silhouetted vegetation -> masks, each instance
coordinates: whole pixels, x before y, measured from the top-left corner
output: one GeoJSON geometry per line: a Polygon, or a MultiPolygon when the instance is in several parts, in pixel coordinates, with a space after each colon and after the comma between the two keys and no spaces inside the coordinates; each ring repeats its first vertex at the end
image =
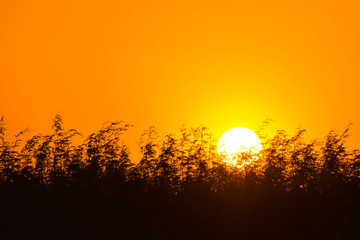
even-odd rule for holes
{"type": "Polygon", "coordinates": [[[168,135],[163,139],[159,138],[154,127],[149,128],[141,137],[139,147],[141,158],[137,163],[131,162],[128,147],[122,143],[121,137],[131,126],[122,122],[108,122],[97,132],[90,135],[81,144],[74,144],[72,139],[79,134],[75,129],[64,130],[62,117],[57,115],[53,122],[51,135],[36,135],[25,141],[21,140],[26,131],[19,133],[12,142],[5,139],[5,128],[3,117],[0,122],[0,179],[1,239],[206,239],[359,239],[360,189],[360,151],[347,148],[346,143],[349,127],[341,135],[331,130],[323,141],[304,141],[305,130],[299,130],[293,137],[280,130],[272,139],[262,138],[263,149],[258,156],[252,157],[245,154],[238,156],[239,161],[245,162],[241,168],[228,164],[217,154],[215,142],[207,128],[181,128],[181,136],[168,135]]]}

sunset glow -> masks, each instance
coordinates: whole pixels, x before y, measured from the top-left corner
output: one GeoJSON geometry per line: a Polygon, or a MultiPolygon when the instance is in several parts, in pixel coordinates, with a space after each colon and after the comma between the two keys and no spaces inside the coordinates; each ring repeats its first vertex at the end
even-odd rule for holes
{"type": "Polygon", "coordinates": [[[75,239],[144,239],[148,240],[189,239],[278,239],[360,239],[360,0],[329,1],[325,0],[259,0],[255,1],[153,0],[126,1],[122,0],[0,0],[0,200],[1,224],[0,239],[75,239]]]}
{"type": "Polygon", "coordinates": [[[227,130],[234,126],[246,126],[255,130],[260,123],[269,117],[274,120],[271,130],[282,129],[291,131],[301,125],[309,131],[309,137],[323,136],[331,128],[341,129],[351,122],[355,123],[350,144],[360,137],[360,114],[358,110],[360,85],[359,77],[360,31],[359,1],[229,1],[119,1],[111,0],[99,1],[71,0],[57,1],[0,1],[0,115],[5,117],[9,134],[13,135],[28,127],[35,133],[51,130],[48,122],[60,112],[69,127],[78,129],[84,135],[100,128],[104,121],[122,120],[136,126],[126,136],[131,141],[132,153],[137,153],[136,144],[143,130],[153,125],[161,129],[159,134],[167,134],[180,127],[184,122],[191,126],[202,125],[210,128],[217,139],[227,130]]]}

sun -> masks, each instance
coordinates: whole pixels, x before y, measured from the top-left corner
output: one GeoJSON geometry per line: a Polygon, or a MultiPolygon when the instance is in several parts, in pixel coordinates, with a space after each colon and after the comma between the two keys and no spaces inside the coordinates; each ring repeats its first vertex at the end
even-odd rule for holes
{"type": "Polygon", "coordinates": [[[240,167],[252,160],[262,149],[261,141],[260,140],[256,133],[249,129],[241,127],[236,127],[238,128],[233,128],[224,133],[220,139],[218,145],[218,151],[221,156],[224,157],[224,161],[233,165],[240,167]]]}

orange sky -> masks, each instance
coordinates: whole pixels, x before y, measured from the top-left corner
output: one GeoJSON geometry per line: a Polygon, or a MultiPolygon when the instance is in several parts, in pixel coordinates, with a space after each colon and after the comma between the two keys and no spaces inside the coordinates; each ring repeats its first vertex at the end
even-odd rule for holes
{"type": "MultiPolygon", "coordinates": [[[[341,130],[350,122],[360,125],[360,98],[358,94],[360,89],[360,7],[358,1],[208,1],[123,1],[115,0],[89,1],[72,1],[1,0],[0,5],[0,116],[4,114],[10,134],[14,134],[29,126],[35,133],[49,131],[52,117],[59,112],[63,115],[67,127],[76,129],[85,134],[98,129],[105,120],[123,120],[137,126],[130,134],[134,143],[142,131],[151,125],[155,125],[161,134],[176,133],[183,122],[193,127],[201,124],[209,127],[217,138],[231,127],[246,127],[256,130],[261,122],[268,118],[275,120],[272,128],[293,131],[298,127],[307,128],[311,137],[321,137],[333,128],[341,130]]],[[[352,145],[360,148],[360,126],[354,126],[353,131],[352,145]]]]}

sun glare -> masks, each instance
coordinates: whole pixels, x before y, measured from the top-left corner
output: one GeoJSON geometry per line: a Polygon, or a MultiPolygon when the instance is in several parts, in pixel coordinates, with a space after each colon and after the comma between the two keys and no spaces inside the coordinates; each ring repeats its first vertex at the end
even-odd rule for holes
{"type": "Polygon", "coordinates": [[[255,155],[259,153],[262,149],[261,141],[260,140],[256,133],[249,129],[241,127],[237,127],[239,128],[234,128],[229,130],[223,134],[219,141],[218,146],[218,151],[220,155],[224,157],[224,161],[228,163],[232,164],[238,167],[240,167],[247,163],[254,158],[255,155]],[[246,159],[244,159],[244,155],[247,155],[246,159]]]}

